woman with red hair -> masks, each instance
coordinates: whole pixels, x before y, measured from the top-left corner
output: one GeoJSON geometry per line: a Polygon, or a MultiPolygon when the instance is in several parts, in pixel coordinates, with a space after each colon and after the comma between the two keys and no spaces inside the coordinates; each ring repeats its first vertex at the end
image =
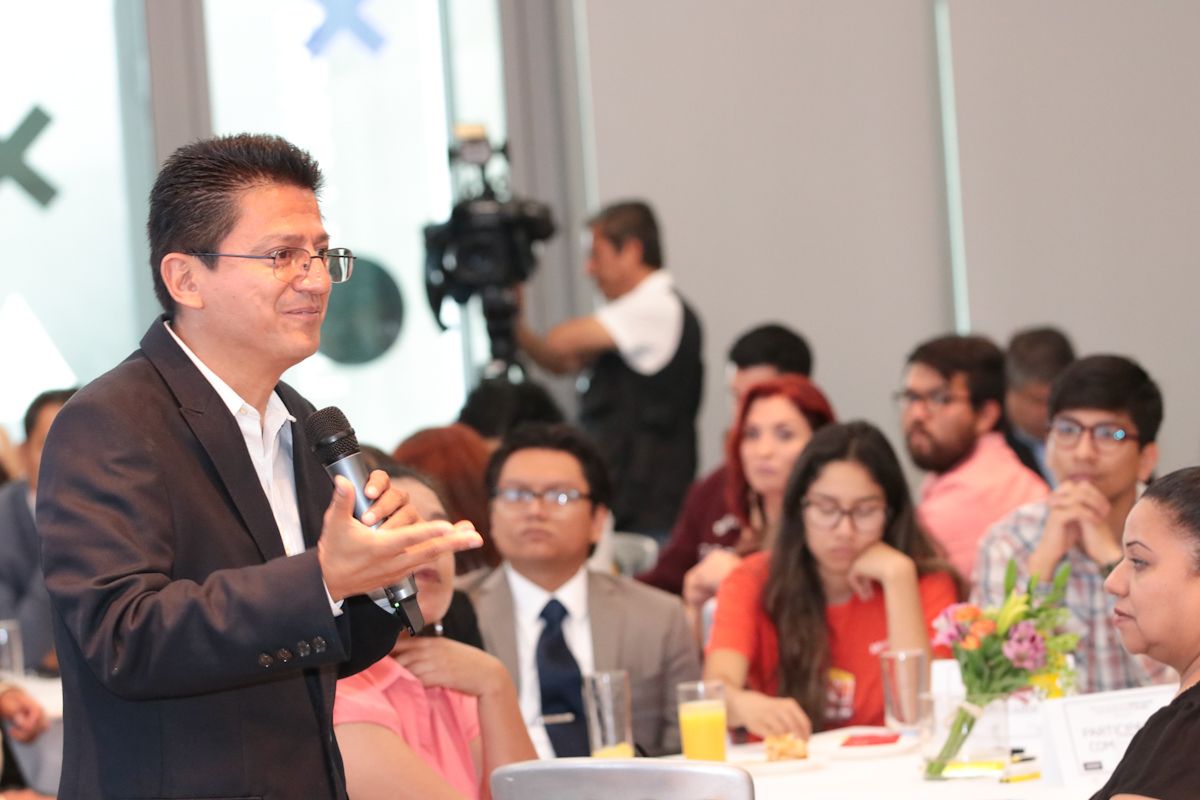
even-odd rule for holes
{"type": "Polygon", "coordinates": [[[793,465],[815,431],[835,421],[834,411],[825,395],[809,380],[799,375],[787,374],[756,384],[742,398],[735,421],[726,441],[729,504],[741,525],[741,535],[733,549],[715,548],[701,555],[700,561],[685,574],[683,596],[691,619],[698,633],[701,608],[715,594],[720,583],[740,562],[743,556],[769,547],[779,527],[784,494],[793,465]]]}
{"type": "Polygon", "coordinates": [[[395,460],[433,478],[442,489],[448,513],[452,519],[469,519],[483,538],[484,545],[477,550],[456,554],[456,574],[461,588],[469,589],[475,578],[485,576],[501,561],[490,536],[487,492],[484,480],[484,475],[491,450],[483,439],[473,428],[457,423],[451,425],[425,429],[414,433],[398,445],[393,454],[395,460]]]}

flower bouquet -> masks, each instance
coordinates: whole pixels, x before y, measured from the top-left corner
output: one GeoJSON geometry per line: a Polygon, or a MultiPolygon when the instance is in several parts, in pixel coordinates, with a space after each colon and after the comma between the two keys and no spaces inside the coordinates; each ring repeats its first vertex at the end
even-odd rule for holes
{"type": "Polygon", "coordinates": [[[943,611],[935,621],[934,647],[951,647],[961,669],[966,698],[956,711],[946,741],[936,756],[926,763],[925,779],[941,779],[948,764],[955,759],[985,707],[991,702],[1005,699],[1022,690],[1051,685],[1064,686],[1074,677],[1065,657],[1077,644],[1079,635],[1060,632],[1069,614],[1062,605],[1070,568],[1065,562],[1056,572],[1050,591],[1039,602],[1033,599],[1038,577],[1032,576],[1024,592],[1017,590],[1017,564],[1009,562],[1005,580],[1005,601],[1000,608],[981,609],[971,604],[954,604],[943,611]]]}

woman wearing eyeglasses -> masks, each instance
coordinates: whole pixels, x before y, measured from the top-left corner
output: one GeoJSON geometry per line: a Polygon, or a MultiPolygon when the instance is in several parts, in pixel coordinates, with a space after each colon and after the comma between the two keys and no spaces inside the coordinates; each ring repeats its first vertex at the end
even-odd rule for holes
{"type": "Polygon", "coordinates": [[[1178,470],[1152,483],[1126,518],[1123,536],[1123,556],[1106,579],[1105,590],[1116,598],[1113,619],[1125,647],[1131,654],[1148,656],[1175,669],[1180,675],[1180,690],[1172,702],[1152,715],[1133,739],[1106,785],[1091,800],[1144,797],[1160,800],[1190,800],[1196,797],[1200,783],[1200,761],[1196,757],[1196,742],[1200,734],[1200,611],[1200,466],[1178,470]]]}
{"type": "Polygon", "coordinates": [[[803,376],[789,374],[758,383],[748,390],[741,400],[734,426],[727,437],[728,482],[726,488],[729,507],[741,525],[741,531],[728,548],[716,547],[697,554],[698,561],[684,576],[682,593],[694,631],[698,638],[703,605],[715,595],[720,584],[741,561],[743,556],[769,548],[779,528],[787,479],[796,460],[815,432],[835,420],[833,409],[822,391],[803,376]]]}
{"type": "Polygon", "coordinates": [[[937,614],[960,597],[960,581],[949,565],[937,558],[933,545],[915,520],[910,495],[895,452],[880,431],[865,421],[831,425],[817,432],[795,464],[783,502],[781,531],[770,550],[747,557],[729,576],[718,591],[716,616],[705,664],[705,678],[723,681],[728,686],[728,723],[762,737],[791,733],[805,737],[813,730],[859,724],[876,725],[883,723],[883,700],[878,651],[885,648],[929,650],[931,623],[937,614]]]}

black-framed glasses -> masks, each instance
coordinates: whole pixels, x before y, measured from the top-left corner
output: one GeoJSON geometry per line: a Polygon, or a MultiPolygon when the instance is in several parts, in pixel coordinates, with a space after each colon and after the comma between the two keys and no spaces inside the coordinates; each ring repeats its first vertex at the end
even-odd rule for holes
{"type": "Polygon", "coordinates": [[[806,516],[806,520],[811,527],[823,530],[833,530],[839,525],[844,517],[849,517],[856,531],[866,531],[878,529],[887,521],[888,509],[883,501],[869,501],[859,503],[849,508],[842,507],[839,503],[826,500],[804,499],[801,504],[806,516]]]}
{"type": "Polygon", "coordinates": [[[948,389],[943,388],[925,392],[919,392],[909,389],[898,390],[893,395],[893,399],[901,410],[906,410],[916,405],[921,404],[934,411],[939,411],[957,402],[969,402],[971,397],[967,394],[953,392],[948,389]]]}
{"type": "Polygon", "coordinates": [[[318,260],[323,263],[329,275],[331,283],[343,283],[349,280],[353,271],[355,257],[349,248],[331,248],[318,250],[316,254],[309,253],[306,249],[297,247],[278,248],[265,255],[200,252],[190,252],[189,255],[200,256],[250,259],[271,261],[274,277],[286,283],[291,283],[302,274],[307,275],[314,260],[318,260]]]}
{"type": "Polygon", "coordinates": [[[510,508],[526,507],[538,498],[548,508],[564,508],[573,502],[591,499],[591,495],[576,489],[570,489],[552,488],[539,491],[524,487],[511,487],[496,490],[493,496],[497,503],[510,508]]]}
{"type": "Polygon", "coordinates": [[[1085,433],[1089,435],[1094,446],[1100,451],[1113,451],[1127,441],[1137,441],[1138,435],[1115,423],[1101,423],[1094,425],[1085,425],[1078,421],[1069,417],[1058,417],[1051,421],[1049,435],[1061,446],[1076,447],[1085,433]]]}

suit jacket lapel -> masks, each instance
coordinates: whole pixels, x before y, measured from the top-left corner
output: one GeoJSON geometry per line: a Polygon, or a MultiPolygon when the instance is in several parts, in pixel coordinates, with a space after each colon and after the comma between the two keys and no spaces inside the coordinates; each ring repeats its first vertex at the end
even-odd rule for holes
{"type": "Polygon", "coordinates": [[[614,584],[603,575],[589,571],[587,575],[588,581],[588,612],[593,642],[593,656],[594,668],[596,672],[615,670],[620,668],[621,661],[621,643],[624,614],[615,613],[621,602],[621,598],[614,584]]]}
{"type": "Polygon", "coordinates": [[[332,482],[311,451],[304,433],[304,423],[312,408],[288,385],[281,382],[276,390],[288,410],[297,421],[291,424],[293,463],[303,536],[306,548],[315,547],[321,534],[324,513],[332,496],[332,482]]]}
{"type": "Polygon", "coordinates": [[[141,348],[159,372],[179,403],[182,416],[207,454],[264,559],[268,560],[285,555],[282,540],[272,512],[245,446],[241,431],[213,388],[163,327],[163,318],[159,318],[142,339],[141,348]]]}
{"type": "Polygon", "coordinates": [[[508,671],[516,687],[520,687],[520,672],[516,641],[516,626],[514,605],[505,570],[499,567],[484,581],[477,595],[476,611],[485,640],[490,652],[499,659],[508,671]]]}

